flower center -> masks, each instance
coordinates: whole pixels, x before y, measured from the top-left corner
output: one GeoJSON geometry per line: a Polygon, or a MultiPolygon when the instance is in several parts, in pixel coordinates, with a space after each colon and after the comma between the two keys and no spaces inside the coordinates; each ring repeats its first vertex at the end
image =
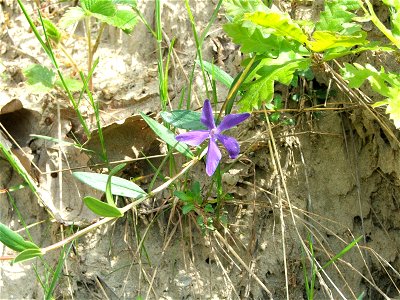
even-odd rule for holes
{"type": "Polygon", "coordinates": [[[216,130],[216,128],[212,129],[210,131],[210,138],[212,138],[213,140],[216,130]]]}

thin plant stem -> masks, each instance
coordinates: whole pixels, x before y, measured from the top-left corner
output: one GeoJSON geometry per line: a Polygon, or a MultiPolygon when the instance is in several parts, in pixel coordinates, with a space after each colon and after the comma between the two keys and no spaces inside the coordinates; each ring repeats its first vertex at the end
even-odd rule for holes
{"type": "Polygon", "coordinates": [[[46,41],[43,40],[36,27],[32,19],[26,10],[21,0],[17,0],[18,3],[34,34],[54,66],[60,79],[70,101],[73,107],[84,130],[86,135],[90,138],[91,134],[85,120],[79,110],[78,104],[76,102],[69,88],[64,79],[64,77],[61,72],[54,54],[50,45],[40,11],[38,9],[38,14],[43,28],[44,34],[46,41]]]}
{"type": "MultiPolygon", "coordinates": [[[[89,73],[92,68],[92,57],[93,59],[92,52],[92,44],[90,28],[91,24],[90,17],[86,17],[84,20],[85,22],[85,26],[87,42],[88,59],[87,64],[87,72],[89,73]]],[[[93,90],[93,85],[92,80],[90,77],[88,85],[90,90],[93,90]]]]}
{"type": "Polygon", "coordinates": [[[91,51],[92,59],[93,60],[94,55],[96,52],[100,43],[104,30],[107,24],[104,22],[102,22],[99,30],[98,35],[91,51]]]}
{"type": "Polygon", "coordinates": [[[217,119],[218,121],[221,117],[223,112],[226,108],[228,104],[233,98],[233,97],[238,91],[241,85],[246,78],[251,68],[255,61],[256,57],[254,55],[239,78],[234,84],[230,90],[225,101],[224,102],[222,106],[218,116],[217,119]]]}
{"type": "Polygon", "coordinates": [[[64,46],[63,44],[59,43],[57,46],[63,53],[65,56],[69,61],[77,72],[78,74],[80,71],[80,70],[78,66],[72,57],[68,52],[64,46]]]}
{"type": "Polygon", "coordinates": [[[196,29],[193,15],[190,8],[189,1],[185,0],[185,3],[186,9],[188,13],[192,28],[193,34],[195,39],[197,54],[201,68],[204,83],[206,91],[206,97],[209,98],[209,92],[207,83],[207,79],[203,63],[202,54],[202,49],[201,51],[202,43],[203,41],[199,39],[196,29]]]}
{"type": "Polygon", "coordinates": [[[390,30],[386,28],[384,24],[380,21],[376,14],[370,1],[368,0],[364,0],[364,1],[368,8],[368,11],[364,6],[364,4],[362,0],[358,0],[359,3],[362,8],[366,14],[370,16],[371,20],[374,24],[399,50],[400,48],[400,40],[396,38],[390,30]]]}

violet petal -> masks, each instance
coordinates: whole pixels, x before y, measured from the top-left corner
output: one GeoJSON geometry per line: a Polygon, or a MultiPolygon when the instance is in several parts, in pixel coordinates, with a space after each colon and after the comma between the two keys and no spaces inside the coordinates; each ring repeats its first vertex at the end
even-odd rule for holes
{"type": "Polygon", "coordinates": [[[217,128],[217,133],[219,133],[231,128],[246,120],[250,115],[249,113],[243,113],[241,114],[230,114],[224,117],[224,118],[217,128]]]}
{"type": "Polygon", "coordinates": [[[209,131],[207,130],[198,130],[196,131],[192,131],[180,134],[175,137],[177,141],[182,142],[188,144],[192,146],[197,146],[201,144],[204,140],[208,138],[209,134],[209,131]]]}
{"type": "Polygon", "coordinates": [[[208,176],[212,176],[214,173],[221,159],[222,155],[214,139],[210,139],[210,140],[208,148],[206,166],[206,172],[208,176]]]}
{"type": "Polygon", "coordinates": [[[238,143],[236,139],[235,138],[220,134],[215,134],[216,138],[222,143],[227,150],[230,157],[231,158],[235,158],[239,155],[240,151],[240,148],[238,143]]]}
{"type": "Polygon", "coordinates": [[[201,121],[209,130],[216,128],[214,118],[211,105],[209,100],[207,99],[206,99],[202,110],[201,121]]]}

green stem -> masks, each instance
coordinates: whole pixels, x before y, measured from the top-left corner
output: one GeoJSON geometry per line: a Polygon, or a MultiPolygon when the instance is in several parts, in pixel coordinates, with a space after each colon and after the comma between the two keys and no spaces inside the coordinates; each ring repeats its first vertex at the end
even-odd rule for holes
{"type": "Polygon", "coordinates": [[[101,40],[102,35],[107,24],[103,22],[102,22],[100,26],[99,32],[94,45],[91,51],[92,56],[91,60],[93,61],[94,54],[95,54],[97,50],[101,40]]]}
{"type": "MultiPolygon", "coordinates": [[[[92,44],[90,28],[91,24],[90,19],[90,17],[86,17],[85,20],[85,25],[87,41],[88,53],[87,72],[88,74],[92,68],[92,61],[93,57],[92,50],[92,44]]],[[[90,77],[89,85],[89,89],[92,90],[93,90],[93,85],[92,80],[90,77]]]]}
{"type": "Polygon", "coordinates": [[[209,98],[209,92],[207,82],[207,78],[205,72],[205,70],[203,64],[202,53],[201,49],[203,41],[199,39],[196,29],[193,15],[190,8],[189,1],[185,0],[185,5],[189,16],[189,20],[190,20],[193,33],[195,40],[197,52],[197,56],[199,60],[201,68],[204,83],[206,91],[206,97],[209,98]]]}
{"type": "Polygon", "coordinates": [[[379,19],[375,13],[372,5],[369,0],[364,0],[369,10],[365,9],[365,8],[362,0],[358,0],[359,3],[365,13],[371,17],[371,20],[374,24],[391,42],[399,49],[400,49],[400,40],[396,39],[395,37],[390,30],[386,28],[382,22],[379,19]]]}
{"type": "Polygon", "coordinates": [[[255,61],[256,55],[254,55],[250,62],[248,64],[243,72],[239,78],[230,90],[225,101],[222,106],[217,119],[220,119],[222,115],[223,112],[227,106],[233,96],[236,95],[237,91],[238,91],[240,86],[247,76],[251,68],[255,61]]]}

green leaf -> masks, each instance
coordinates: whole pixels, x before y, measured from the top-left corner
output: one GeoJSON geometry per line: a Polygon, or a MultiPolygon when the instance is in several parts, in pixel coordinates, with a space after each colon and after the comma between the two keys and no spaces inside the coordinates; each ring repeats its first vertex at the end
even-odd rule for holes
{"type": "Polygon", "coordinates": [[[264,29],[247,20],[242,19],[246,13],[253,13],[259,11],[269,11],[269,8],[260,1],[256,0],[226,0],[224,3],[225,10],[231,21],[230,23],[223,25],[223,28],[228,35],[233,39],[234,43],[241,45],[241,51],[245,53],[257,52],[258,53],[266,53],[271,56],[277,56],[281,47],[280,44],[287,41],[272,35],[264,29]]]}
{"type": "Polygon", "coordinates": [[[316,30],[325,31],[329,31],[337,33],[343,33],[341,32],[350,26],[355,26],[352,22],[353,18],[357,15],[351,12],[359,8],[359,4],[357,0],[332,0],[330,1],[325,1],[325,6],[324,10],[320,15],[320,19],[316,26],[316,30]]]}
{"type": "Polygon", "coordinates": [[[360,32],[360,35],[356,36],[352,35],[350,36],[340,35],[336,33],[327,31],[315,31],[312,37],[315,40],[309,43],[311,50],[315,52],[320,52],[324,51],[328,49],[339,47],[345,47],[350,48],[357,45],[363,45],[367,43],[366,38],[366,32],[360,32]]]}
{"type": "Polygon", "coordinates": [[[306,34],[302,30],[299,25],[293,22],[289,15],[279,12],[274,11],[264,12],[258,11],[258,12],[247,14],[246,13],[244,18],[256,24],[264,27],[269,29],[273,29],[272,34],[283,37],[288,38],[294,39],[302,44],[306,43],[308,39],[306,34]]]}
{"type": "Polygon", "coordinates": [[[241,51],[244,53],[249,53],[253,52],[260,53],[267,53],[271,56],[277,56],[280,48],[280,44],[283,42],[283,38],[274,36],[264,33],[258,28],[248,28],[244,27],[241,23],[229,23],[223,25],[224,31],[232,38],[234,43],[241,45],[241,51]]]}
{"type": "Polygon", "coordinates": [[[342,70],[343,78],[349,82],[349,88],[359,88],[363,84],[365,80],[369,81],[373,90],[378,93],[384,96],[389,97],[390,95],[389,88],[387,84],[388,83],[392,86],[400,85],[400,78],[394,74],[386,74],[383,67],[381,71],[377,71],[372,65],[368,64],[365,67],[355,63],[354,65],[349,64],[345,62],[345,66],[342,70]]]}
{"type": "Polygon", "coordinates": [[[91,211],[100,216],[107,217],[122,217],[123,213],[115,206],[101,201],[100,200],[93,197],[88,196],[83,198],[83,200],[85,204],[91,211]]]}
{"type": "Polygon", "coordinates": [[[391,7],[389,10],[391,15],[390,16],[390,22],[392,27],[391,30],[393,34],[397,37],[399,37],[400,35],[400,0],[383,0],[383,3],[391,7]]]}
{"type": "Polygon", "coordinates": [[[161,112],[161,116],[164,121],[174,126],[174,127],[189,130],[205,130],[208,128],[200,121],[201,113],[188,110],[175,110],[170,112],[165,111],[161,112]]]}
{"type": "Polygon", "coordinates": [[[29,241],[25,241],[23,237],[6,226],[4,224],[0,223],[0,242],[1,242],[9,248],[15,251],[20,252],[21,252],[28,249],[39,249],[39,247],[35,244],[29,241]]]}
{"type": "Polygon", "coordinates": [[[360,236],[356,239],[355,239],[338,253],[325,264],[324,264],[320,270],[318,270],[319,272],[323,269],[324,269],[333,263],[340,258],[350,250],[361,240],[362,240],[363,236],[360,236]]]}
{"type": "Polygon", "coordinates": [[[13,261],[13,263],[18,263],[32,259],[43,255],[43,254],[40,249],[27,249],[23,251],[18,255],[17,255],[13,261]]]}
{"type": "Polygon", "coordinates": [[[81,3],[83,9],[88,12],[95,15],[97,18],[97,15],[110,17],[115,15],[117,10],[115,4],[110,0],[82,0],[81,3]]]}
{"type": "MultiPolygon", "coordinates": [[[[274,93],[274,82],[278,81],[286,85],[290,84],[296,70],[305,70],[309,67],[310,63],[309,59],[299,59],[297,60],[289,61],[283,64],[263,66],[261,70],[263,75],[258,79],[247,84],[244,96],[239,100],[238,104],[241,111],[250,111],[254,108],[259,109],[263,103],[267,104],[272,101],[274,93]]],[[[272,63],[272,60],[265,60],[268,61],[272,63]]]]}
{"type": "Polygon", "coordinates": [[[354,49],[342,48],[336,48],[327,50],[324,54],[324,60],[327,61],[340,57],[347,55],[357,54],[358,53],[366,51],[392,52],[396,50],[392,48],[387,46],[381,46],[376,42],[370,42],[370,43],[364,46],[358,46],[358,47],[354,49]]]}
{"type": "Polygon", "coordinates": [[[169,145],[184,155],[189,158],[193,158],[194,156],[189,147],[189,146],[181,142],[178,142],[175,138],[175,137],[174,133],[161,124],[149,117],[143,113],[140,113],[143,119],[158,136],[169,145]]]}
{"type": "Polygon", "coordinates": [[[136,13],[134,11],[126,9],[119,9],[121,10],[117,10],[115,14],[111,17],[107,16],[105,17],[100,15],[96,15],[101,21],[118,28],[122,30],[126,33],[128,34],[132,32],[134,27],[137,23],[138,21],[138,17],[136,13]]]}
{"type": "Polygon", "coordinates": [[[191,191],[192,191],[194,195],[199,196],[200,196],[201,190],[200,183],[197,181],[193,182],[193,183],[191,187],[191,191]]]}
{"type": "Polygon", "coordinates": [[[27,78],[27,82],[32,92],[39,93],[46,93],[50,91],[54,87],[55,73],[51,70],[46,67],[36,64],[24,69],[23,72],[24,76],[27,78]]]}
{"type": "Polygon", "coordinates": [[[394,122],[396,128],[400,128],[400,75],[392,73],[385,73],[383,66],[380,71],[376,70],[372,65],[367,64],[365,67],[358,64],[351,65],[346,63],[345,66],[342,70],[343,76],[349,83],[349,87],[354,88],[359,88],[367,79],[369,82],[373,90],[378,93],[386,97],[385,101],[380,101],[374,104],[374,107],[385,105],[387,105],[386,112],[394,122]]]}
{"type": "Polygon", "coordinates": [[[185,202],[193,202],[193,196],[188,193],[187,193],[180,191],[174,191],[174,195],[181,200],[185,202]]]}
{"type": "MultiPolygon", "coordinates": [[[[213,78],[225,85],[226,87],[230,88],[234,80],[232,76],[231,76],[223,70],[221,69],[217,66],[213,64],[203,60],[202,63],[204,67],[204,68],[209,74],[213,76],[213,78]]],[[[199,65],[200,65],[200,61],[196,60],[195,62],[199,65]]]]}
{"type": "Polygon", "coordinates": [[[204,212],[209,213],[214,213],[214,209],[212,205],[210,204],[206,204],[204,208],[204,212]]]}
{"type": "Polygon", "coordinates": [[[48,38],[52,40],[57,44],[60,42],[61,38],[61,33],[57,28],[51,21],[47,19],[43,19],[43,24],[47,34],[48,38]]]}
{"type": "Polygon", "coordinates": [[[400,89],[397,87],[390,88],[388,90],[388,96],[389,96],[386,100],[378,102],[373,105],[373,107],[379,107],[377,106],[387,105],[385,113],[389,114],[389,118],[393,121],[397,129],[400,129],[400,89]]]}
{"type": "Polygon", "coordinates": [[[257,0],[226,0],[223,2],[226,14],[231,17],[238,18],[236,19],[242,18],[245,13],[255,12],[255,11],[268,9],[268,7],[264,5],[261,1],[257,0]]]}
{"type": "Polygon", "coordinates": [[[187,203],[189,204],[185,204],[182,208],[182,214],[184,214],[184,215],[189,213],[189,212],[194,210],[195,206],[193,203],[187,203]]]}
{"type": "MultiPolygon", "coordinates": [[[[146,192],[142,190],[139,186],[132,182],[122,178],[113,176],[111,180],[111,184],[112,186],[111,191],[113,195],[117,195],[130,198],[140,198],[146,196],[146,192]]],[[[100,191],[105,192],[106,190],[106,186],[108,178],[108,174],[101,174],[89,172],[74,172],[73,175],[75,177],[86,184],[100,191]]]]}
{"type": "Polygon", "coordinates": [[[394,7],[396,10],[400,10],[400,0],[382,0],[382,1],[385,5],[394,7]]]}
{"type": "Polygon", "coordinates": [[[112,0],[113,3],[116,4],[126,5],[132,7],[137,7],[137,1],[135,0],[112,0]]]}
{"type": "Polygon", "coordinates": [[[72,25],[81,20],[85,17],[85,11],[80,7],[72,7],[68,9],[61,18],[59,22],[59,26],[62,28],[66,28],[72,25]]]}
{"type": "MultiPolygon", "coordinates": [[[[73,92],[81,91],[83,87],[83,84],[81,80],[74,79],[70,77],[66,76],[64,77],[64,81],[70,91],[73,92]]],[[[59,87],[64,89],[64,86],[59,78],[55,81],[55,85],[56,85],[59,87]]]]}

